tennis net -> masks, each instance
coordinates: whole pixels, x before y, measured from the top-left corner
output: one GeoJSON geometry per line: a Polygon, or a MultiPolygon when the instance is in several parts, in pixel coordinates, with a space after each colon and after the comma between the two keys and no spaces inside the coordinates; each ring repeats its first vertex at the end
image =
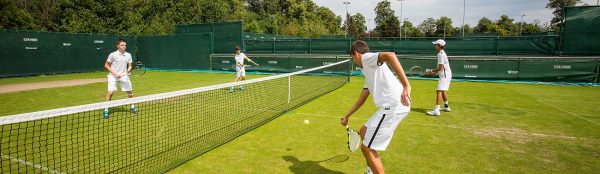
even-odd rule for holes
{"type": "Polygon", "coordinates": [[[323,66],[290,73],[237,82],[126,99],[23,114],[0,117],[0,173],[161,173],[174,168],[253,129],[258,127],[287,112],[346,84],[349,80],[350,60],[344,60],[323,66]],[[105,107],[110,107],[110,118],[103,119],[102,113],[105,107]],[[134,103],[138,109],[137,114],[131,113],[128,108],[134,103]]]}

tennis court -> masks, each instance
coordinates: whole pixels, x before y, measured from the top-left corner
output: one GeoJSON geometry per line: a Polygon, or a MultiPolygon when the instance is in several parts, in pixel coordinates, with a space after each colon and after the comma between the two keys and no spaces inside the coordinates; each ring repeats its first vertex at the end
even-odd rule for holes
{"type": "MultiPolygon", "coordinates": [[[[117,114],[106,121],[102,119],[100,110],[83,115],[16,125],[26,132],[38,132],[9,136],[10,132],[3,131],[2,145],[14,146],[10,139],[28,135],[38,138],[24,141],[24,148],[29,150],[2,156],[2,172],[42,172],[57,173],[146,171],[155,172],[173,169],[171,173],[352,173],[365,170],[362,154],[347,152],[345,130],[339,123],[339,118],[353,104],[363,84],[362,77],[351,77],[350,82],[338,89],[314,100],[298,100],[307,105],[288,111],[288,106],[278,106],[288,98],[276,98],[278,91],[270,88],[282,83],[266,84],[269,88],[247,85],[245,92],[231,94],[225,89],[212,92],[161,100],[139,105],[140,114],[128,115],[126,107],[116,107],[117,114]],[[192,112],[216,116],[183,122],[181,116],[192,112]],[[199,157],[189,161],[189,150],[202,149],[199,157]],[[143,169],[155,163],[165,164],[166,168],[143,169]],[[42,147],[38,140],[54,146],[31,150],[42,147]],[[186,98],[201,98],[202,103],[192,102],[186,98]],[[244,117],[226,117],[222,115],[239,115],[244,117]],[[231,109],[241,104],[244,109],[231,109]],[[183,114],[175,114],[180,109],[185,110],[183,114]],[[145,114],[145,110],[160,114],[145,114]],[[39,133],[37,129],[52,129],[39,133]],[[171,142],[186,142],[176,146],[171,142]],[[224,97],[234,95],[242,98],[224,97]],[[171,103],[162,106],[156,103],[171,103]],[[203,104],[206,100],[214,104],[203,104]],[[257,102],[248,102],[268,98],[257,102]],[[228,142],[220,146],[221,141],[228,142]]],[[[598,170],[600,139],[598,109],[600,90],[596,87],[468,82],[453,82],[450,99],[453,111],[438,117],[428,117],[424,112],[431,109],[436,81],[412,79],[413,110],[401,124],[387,152],[380,153],[387,170],[393,173],[485,173],[592,173],[598,170]]],[[[12,101],[16,104],[2,106],[2,113],[20,113],[43,110],[52,107],[42,103],[29,105],[10,99],[14,97],[26,97],[31,101],[49,101],[58,105],[54,108],[101,102],[105,83],[69,87],[1,94],[3,102],[12,101]],[[91,100],[90,94],[98,95],[91,100]]],[[[153,71],[133,81],[136,94],[142,96],[229,82],[232,74],[153,71]]],[[[370,99],[352,118],[350,124],[357,130],[375,110],[370,99]]],[[[332,80],[329,76],[302,76],[299,85],[307,89],[323,88],[313,85],[332,80]]],[[[103,73],[61,75],[51,79],[72,79],[102,76],[103,73]]],[[[47,76],[11,80],[3,79],[5,84],[39,81],[49,81],[47,76]]],[[[253,79],[270,75],[250,75],[253,79]]],[[[124,98],[126,94],[118,93],[114,96],[124,98]]]]}

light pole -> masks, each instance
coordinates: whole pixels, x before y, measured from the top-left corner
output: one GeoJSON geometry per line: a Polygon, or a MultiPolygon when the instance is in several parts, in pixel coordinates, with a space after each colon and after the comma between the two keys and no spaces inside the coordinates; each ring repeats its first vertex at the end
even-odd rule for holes
{"type": "Polygon", "coordinates": [[[523,21],[523,17],[527,15],[523,14],[519,16],[521,16],[520,28],[519,31],[519,36],[523,35],[522,34],[522,29],[523,21]]]}
{"type": "Polygon", "coordinates": [[[462,36],[464,39],[465,35],[464,30],[465,24],[465,20],[466,4],[466,0],[463,0],[463,11],[462,26],[462,36]]]}
{"type": "MultiPolygon", "coordinates": [[[[404,19],[402,17],[403,4],[403,1],[406,1],[404,0],[396,0],[399,1],[401,3],[400,16],[400,20],[404,19]]],[[[402,28],[400,31],[400,38],[402,38],[402,28]]],[[[402,27],[402,21],[400,21],[400,27],[402,27]]]]}
{"type": "Polygon", "coordinates": [[[350,2],[346,1],[342,3],[346,6],[346,37],[349,33],[349,20],[348,22],[349,18],[348,9],[348,5],[351,4],[350,2]]]}
{"type": "MultiPolygon", "coordinates": [[[[404,37],[406,38],[407,37],[406,34],[407,36],[405,29],[405,27],[402,27],[402,29],[405,35],[404,37]]],[[[408,19],[409,18],[404,18],[404,25],[405,23],[408,19]]]]}
{"type": "Polygon", "coordinates": [[[369,39],[371,35],[371,34],[369,30],[368,29],[368,25],[372,19],[368,18],[370,19],[367,19],[366,28],[366,34],[367,32],[369,39]]]}

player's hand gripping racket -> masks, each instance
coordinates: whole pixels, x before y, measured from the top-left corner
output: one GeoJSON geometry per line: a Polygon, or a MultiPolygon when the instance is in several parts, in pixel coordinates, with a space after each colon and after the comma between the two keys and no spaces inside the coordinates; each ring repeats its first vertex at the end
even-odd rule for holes
{"type": "Polygon", "coordinates": [[[354,130],[349,128],[347,124],[345,127],[346,127],[348,138],[348,147],[351,152],[354,152],[359,148],[360,144],[360,136],[357,131],[354,130]]]}

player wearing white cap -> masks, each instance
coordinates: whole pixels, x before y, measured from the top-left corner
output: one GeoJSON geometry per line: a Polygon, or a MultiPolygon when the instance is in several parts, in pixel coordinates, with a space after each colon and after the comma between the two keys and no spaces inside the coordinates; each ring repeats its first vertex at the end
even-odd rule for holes
{"type": "Polygon", "coordinates": [[[438,84],[436,92],[437,95],[435,108],[431,111],[426,112],[428,115],[437,116],[441,115],[440,111],[450,112],[451,110],[448,104],[448,96],[447,92],[449,88],[452,77],[452,73],[449,62],[448,57],[444,50],[446,44],[445,40],[440,39],[439,40],[432,42],[435,46],[436,51],[438,52],[437,57],[437,65],[438,63],[437,69],[432,70],[428,75],[432,75],[439,74],[438,84]],[[441,105],[443,99],[444,103],[444,107],[440,109],[441,105]]]}

